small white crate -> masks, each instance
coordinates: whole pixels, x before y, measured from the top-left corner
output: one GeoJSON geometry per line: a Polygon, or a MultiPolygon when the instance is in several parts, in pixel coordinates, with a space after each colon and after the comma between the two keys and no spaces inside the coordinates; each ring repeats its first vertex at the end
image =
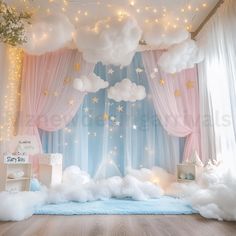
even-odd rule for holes
{"type": "Polygon", "coordinates": [[[180,182],[187,182],[196,181],[198,177],[199,173],[199,167],[193,164],[178,164],[177,167],[176,176],[177,174],[177,181],[180,182]]]}

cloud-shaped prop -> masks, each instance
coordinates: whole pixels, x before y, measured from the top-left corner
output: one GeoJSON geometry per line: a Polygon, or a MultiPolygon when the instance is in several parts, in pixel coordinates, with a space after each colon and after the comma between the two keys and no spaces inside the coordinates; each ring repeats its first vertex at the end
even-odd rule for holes
{"type": "Polygon", "coordinates": [[[108,91],[108,98],[111,99],[115,100],[116,102],[125,101],[135,102],[135,101],[144,99],[146,96],[145,86],[137,85],[126,78],[127,79],[124,79],[120,82],[116,83],[114,86],[109,88],[108,91]]]}
{"type": "Polygon", "coordinates": [[[188,39],[190,36],[189,32],[186,29],[182,28],[173,28],[173,27],[166,29],[160,24],[151,24],[149,25],[148,25],[144,32],[143,37],[143,38],[148,45],[151,45],[156,47],[159,49],[166,49],[175,44],[178,44],[188,39]]]}
{"type": "Polygon", "coordinates": [[[203,52],[201,51],[194,40],[189,39],[181,43],[173,46],[169,48],[167,52],[164,52],[158,61],[158,64],[162,70],[168,73],[174,73],[179,72],[185,69],[192,68],[194,67],[194,65],[202,61],[204,58],[203,52]]]}
{"type": "Polygon", "coordinates": [[[33,20],[32,24],[26,27],[26,31],[27,43],[23,44],[23,48],[28,54],[38,55],[57,50],[65,46],[70,43],[73,37],[74,27],[66,16],[62,14],[52,14],[54,15],[49,15],[45,17],[38,17],[33,20]]]}
{"type": "Polygon", "coordinates": [[[108,82],[101,79],[100,77],[93,73],[91,73],[87,76],[82,76],[79,78],[74,80],[73,85],[74,88],[82,92],[89,92],[94,93],[100,90],[101,89],[107,88],[109,85],[109,83],[108,82]]]}
{"type": "Polygon", "coordinates": [[[84,59],[88,62],[95,63],[100,61],[104,64],[109,64],[120,65],[125,66],[130,64],[137,48],[141,37],[141,30],[138,25],[136,21],[132,18],[128,16],[124,16],[119,18],[111,18],[107,20],[101,20],[95,24],[94,28],[82,28],[77,31],[76,39],[75,40],[78,47],[83,53],[84,59]]]}

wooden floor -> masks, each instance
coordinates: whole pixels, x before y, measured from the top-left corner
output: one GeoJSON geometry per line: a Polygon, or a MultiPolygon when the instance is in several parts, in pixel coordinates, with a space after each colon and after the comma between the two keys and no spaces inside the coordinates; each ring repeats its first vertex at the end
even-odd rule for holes
{"type": "Polygon", "coordinates": [[[186,236],[236,236],[236,222],[220,222],[211,220],[207,220],[197,215],[182,216],[148,215],[128,215],[120,216],[106,215],[104,216],[34,216],[27,220],[19,222],[0,222],[0,235],[11,236],[62,236],[73,235],[77,236],[83,235],[100,236],[98,235],[118,236],[122,235],[137,236],[153,235],[154,236],[186,236]]]}

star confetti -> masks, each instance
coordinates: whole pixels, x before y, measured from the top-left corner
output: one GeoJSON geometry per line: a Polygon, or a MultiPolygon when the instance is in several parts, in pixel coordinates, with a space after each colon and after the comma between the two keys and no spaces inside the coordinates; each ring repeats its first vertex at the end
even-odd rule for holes
{"type": "Polygon", "coordinates": [[[191,89],[194,88],[194,81],[188,81],[186,84],[187,89],[191,89]]]}
{"type": "Polygon", "coordinates": [[[119,105],[120,106],[117,106],[116,110],[119,112],[123,112],[123,106],[119,105]]]}
{"type": "Polygon", "coordinates": [[[142,69],[138,67],[137,69],[136,67],[136,73],[139,73],[143,72],[143,69],[142,69]]]}
{"type": "Polygon", "coordinates": [[[72,107],[72,104],[73,106],[75,101],[73,100],[69,100],[68,104],[69,102],[69,106],[70,104],[72,107]]]}
{"type": "Polygon", "coordinates": [[[48,96],[49,94],[48,90],[46,90],[43,92],[44,96],[48,96]]]}
{"type": "Polygon", "coordinates": [[[109,114],[105,112],[103,115],[103,119],[104,121],[108,121],[109,119],[109,114]]]}
{"type": "Polygon", "coordinates": [[[99,100],[97,97],[93,97],[92,99],[92,103],[95,104],[96,104],[100,101],[99,100]]]}
{"type": "Polygon", "coordinates": [[[108,71],[109,72],[107,73],[112,75],[114,72],[114,70],[113,69],[109,69],[108,71]]]}
{"type": "Polygon", "coordinates": [[[81,64],[77,63],[74,65],[74,68],[76,71],[80,71],[81,66],[79,65],[81,64]]]}
{"type": "Polygon", "coordinates": [[[165,83],[165,80],[164,79],[160,79],[159,82],[162,87],[165,83]]]}
{"type": "Polygon", "coordinates": [[[180,97],[181,95],[181,94],[180,90],[175,90],[175,94],[174,92],[175,97],[180,97]]]}

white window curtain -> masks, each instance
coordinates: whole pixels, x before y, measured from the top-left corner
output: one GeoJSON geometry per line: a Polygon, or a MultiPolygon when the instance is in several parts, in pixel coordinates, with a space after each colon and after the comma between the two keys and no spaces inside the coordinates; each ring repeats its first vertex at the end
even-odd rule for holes
{"type": "Polygon", "coordinates": [[[219,8],[217,12],[200,33],[197,38],[206,53],[205,61],[198,66],[199,78],[200,102],[201,106],[202,146],[202,156],[206,159],[222,160],[230,167],[236,168],[236,143],[235,139],[236,129],[236,0],[225,0],[224,4],[219,8]]]}

